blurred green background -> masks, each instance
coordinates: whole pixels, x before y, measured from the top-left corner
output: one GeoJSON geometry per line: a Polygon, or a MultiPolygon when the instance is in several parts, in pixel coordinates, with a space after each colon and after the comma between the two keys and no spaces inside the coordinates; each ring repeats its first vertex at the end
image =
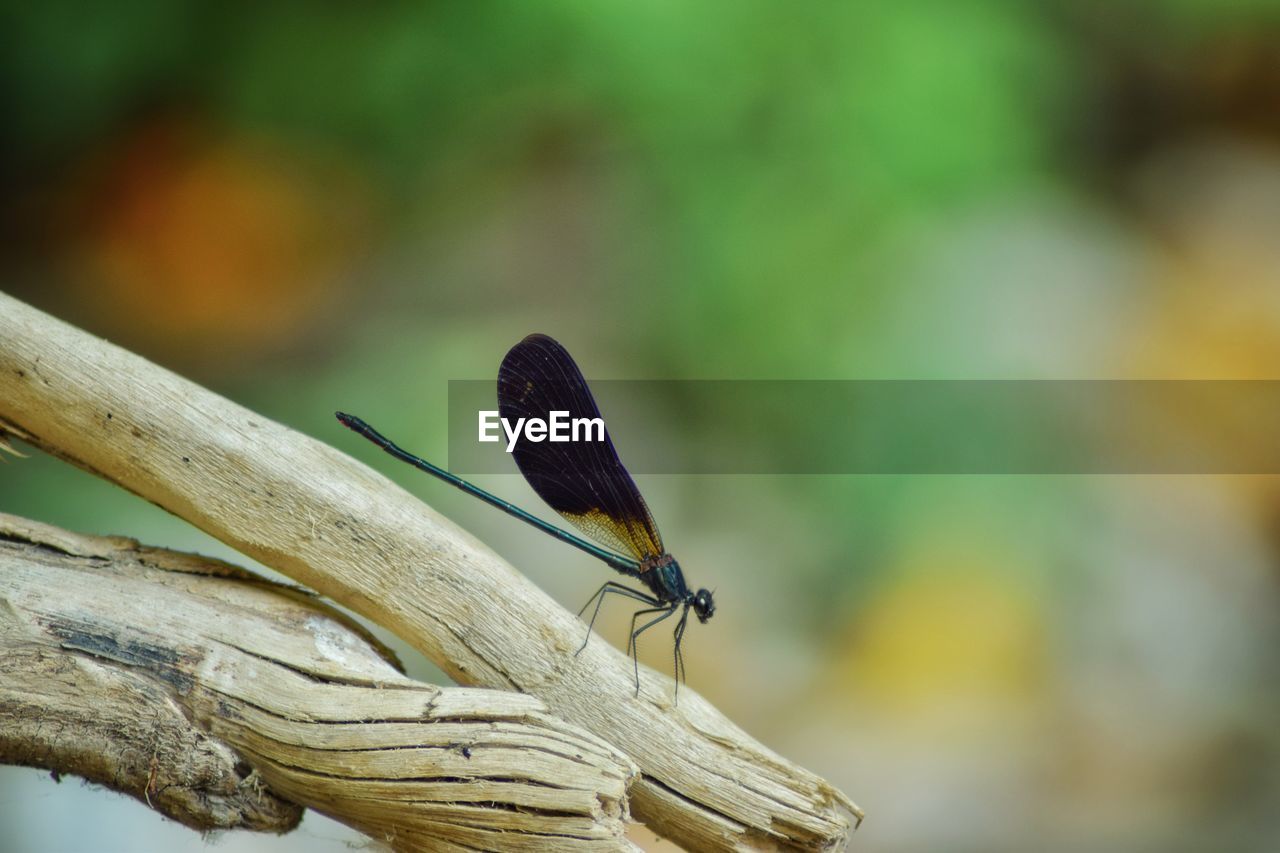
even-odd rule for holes
{"type": "MultiPolygon", "coordinates": [[[[572,610],[608,575],[600,565],[379,454],[332,421],[334,408],[357,412],[429,459],[446,458],[446,380],[492,378],[506,349],[532,330],[560,338],[594,379],[1280,378],[1280,3],[1257,1],[732,3],[257,4],[135,1],[97,6],[37,2],[3,13],[0,288],[368,461],[490,543],[572,610]]],[[[1261,850],[1280,836],[1280,483],[1275,477],[638,477],[691,582],[717,589],[717,619],[688,633],[689,682],[771,747],[830,778],[869,812],[852,849],[901,851],[1066,849],[1261,850]]],[[[205,841],[120,797],[13,767],[0,772],[0,847],[16,850],[204,849],[205,841]]],[[[0,466],[0,511],[249,562],[155,507],[37,453],[0,466]]],[[[343,850],[353,834],[313,814],[293,836],[217,838],[220,851],[343,850]]],[[[664,411],[705,442],[733,441],[733,414],[674,399],[664,411]]],[[[842,426],[779,410],[763,425],[784,446],[830,439],[842,426]]],[[[519,476],[489,476],[480,485],[541,511],[519,476]]],[[[622,646],[628,610],[616,605],[597,625],[605,640],[622,646]]],[[[668,670],[669,638],[650,635],[641,659],[668,670]]],[[[622,451],[650,439],[642,421],[614,427],[622,451]]],[[[414,675],[440,675],[401,646],[414,675]]],[[[640,827],[632,836],[647,849],[670,849],[640,827]]]]}

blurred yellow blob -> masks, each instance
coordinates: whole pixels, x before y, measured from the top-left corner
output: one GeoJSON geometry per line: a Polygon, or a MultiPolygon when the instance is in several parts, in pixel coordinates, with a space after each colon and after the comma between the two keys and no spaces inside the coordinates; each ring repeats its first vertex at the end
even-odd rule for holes
{"type": "Polygon", "coordinates": [[[1031,592],[1002,565],[990,555],[944,548],[917,555],[892,576],[865,611],[856,630],[844,677],[857,686],[860,696],[891,712],[939,710],[945,705],[1027,700],[1041,682],[1044,664],[1042,612],[1031,592]]]}
{"type": "Polygon", "coordinates": [[[1200,379],[1280,379],[1280,250],[1276,235],[1280,228],[1280,154],[1257,146],[1205,142],[1171,152],[1146,165],[1142,186],[1149,226],[1163,238],[1144,317],[1148,323],[1127,338],[1132,346],[1132,364],[1121,366],[1121,371],[1140,378],[1200,379]]]}

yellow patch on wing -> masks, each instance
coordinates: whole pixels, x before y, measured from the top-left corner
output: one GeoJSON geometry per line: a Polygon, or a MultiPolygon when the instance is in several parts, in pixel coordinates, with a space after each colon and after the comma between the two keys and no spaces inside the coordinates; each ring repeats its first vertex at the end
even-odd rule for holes
{"type": "Polygon", "coordinates": [[[643,519],[617,519],[596,507],[584,513],[560,513],[564,518],[591,538],[624,554],[631,554],[639,561],[664,554],[664,549],[656,531],[643,519]]]}

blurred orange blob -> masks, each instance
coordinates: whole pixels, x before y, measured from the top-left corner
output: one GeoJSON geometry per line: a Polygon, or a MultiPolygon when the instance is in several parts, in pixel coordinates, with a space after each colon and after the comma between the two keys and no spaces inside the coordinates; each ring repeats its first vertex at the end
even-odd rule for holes
{"type": "Polygon", "coordinates": [[[247,138],[220,138],[187,124],[166,123],[146,128],[105,158],[90,194],[80,256],[88,268],[90,283],[76,296],[124,337],[185,362],[249,358],[297,337],[331,304],[335,281],[356,244],[349,181],[322,195],[319,185],[281,151],[247,138]]]}
{"type": "Polygon", "coordinates": [[[1163,238],[1163,262],[1157,269],[1147,317],[1148,325],[1132,336],[1132,365],[1127,366],[1129,374],[1142,378],[1209,379],[1280,379],[1280,242],[1275,238],[1280,229],[1280,154],[1265,148],[1221,143],[1189,147],[1154,160],[1144,174],[1145,202],[1149,223],[1163,238]]]}
{"type": "Polygon", "coordinates": [[[993,571],[993,555],[975,553],[952,547],[917,554],[892,577],[866,610],[846,662],[851,682],[859,685],[860,695],[889,712],[925,712],[993,702],[1002,703],[1025,701],[1041,684],[1045,662],[1041,613],[1033,593],[1011,576],[993,571]]]}

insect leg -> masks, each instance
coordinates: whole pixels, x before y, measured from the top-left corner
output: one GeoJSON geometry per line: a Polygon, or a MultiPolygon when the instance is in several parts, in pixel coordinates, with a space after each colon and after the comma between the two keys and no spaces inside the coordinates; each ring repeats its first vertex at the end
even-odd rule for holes
{"type": "MultiPolygon", "coordinates": [[[[670,605],[666,604],[660,604],[659,606],[651,608],[639,610],[634,613],[632,617],[628,644],[626,650],[626,655],[631,656],[635,647],[634,642],[635,636],[640,632],[636,631],[635,624],[639,617],[649,614],[663,612],[665,615],[653,621],[660,621],[670,615],[667,611],[671,609],[670,605]]],[[[641,631],[655,623],[651,622],[642,627],[641,631]]]]}
{"type": "Polygon", "coordinates": [[[638,611],[632,617],[632,631],[628,646],[632,653],[635,673],[636,687],[636,695],[638,698],[640,685],[638,671],[638,650],[637,639],[640,634],[662,621],[670,617],[679,606],[678,602],[658,608],[638,611]],[[638,629],[634,629],[636,618],[641,615],[658,611],[663,610],[661,614],[643,625],[638,629]]]}
{"type": "Polygon", "coordinates": [[[661,603],[656,598],[613,581],[608,581],[602,585],[580,610],[577,615],[581,617],[582,613],[595,601],[596,605],[583,643],[575,653],[575,657],[584,649],[589,639],[591,631],[604,599],[604,595],[610,592],[628,597],[650,605],[656,605],[661,603]]]}
{"type": "Polygon", "coordinates": [[[689,608],[687,604],[674,633],[674,650],[675,682],[674,701],[678,704],[678,691],[681,680],[687,681],[681,645],[688,618],[689,608]]]}

